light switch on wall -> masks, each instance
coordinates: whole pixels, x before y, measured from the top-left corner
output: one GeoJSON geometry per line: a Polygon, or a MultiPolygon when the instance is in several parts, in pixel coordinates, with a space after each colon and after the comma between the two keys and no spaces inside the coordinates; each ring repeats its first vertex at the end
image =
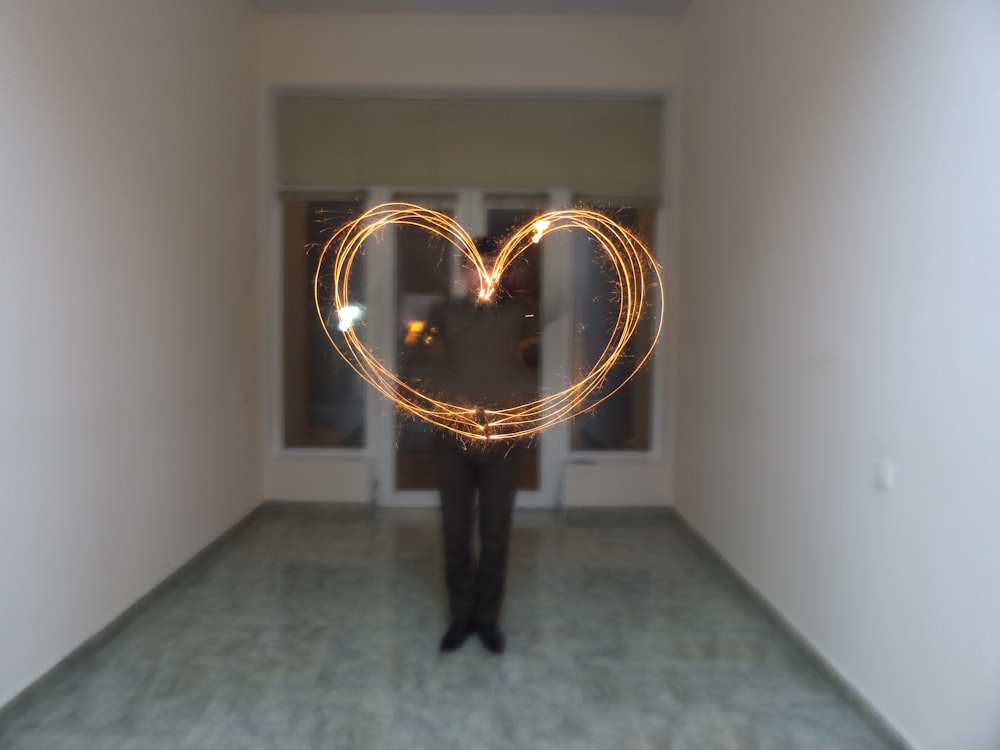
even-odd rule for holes
{"type": "Polygon", "coordinates": [[[896,482],[896,462],[889,458],[882,458],[877,461],[875,472],[875,485],[877,489],[883,492],[890,492],[895,488],[896,482]]]}

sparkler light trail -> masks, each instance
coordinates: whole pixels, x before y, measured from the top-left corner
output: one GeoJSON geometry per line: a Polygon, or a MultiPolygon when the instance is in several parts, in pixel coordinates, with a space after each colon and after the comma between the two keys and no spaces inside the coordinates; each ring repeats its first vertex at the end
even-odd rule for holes
{"type": "Polygon", "coordinates": [[[378,205],[340,228],[323,247],[314,281],[315,305],[328,338],[347,363],[374,388],[406,413],[470,440],[515,439],[529,436],[595,408],[625,385],[647,362],[663,329],[662,277],[653,255],[632,232],[603,215],[588,209],[555,210],[541,215],[511,235],[488,267],[476,248],[472,237],[447,214],[412,204],[395,202],[378,205]],[[618,291],[619,305],[606,345],[591,369],[563,390],[512,407],[492,410],[475,405],[450,403],[414,387],[388,368],[359,338],[349,286],[352,267],[368,239],[386,227],[414,226],[442,239],[460,251],[479,276],[479,299],[486,304],[497,292],[504,271],[530,247],[552,233],[574,228],[589,233],[609,260],[618,291]],[[633,355],[627,350],[643,315],[649,310],[656,316],[654,330],[647,348],[633,355]],[[597,393],[614,366],[628,354],[631,368],[612,390],[597,393]],[[338,314],[338,336],[329,329],[322,310],[330,302],[338,314]],[[332,297],[324,297],[322,281],[326,272],[332,273],[332,297]]]}

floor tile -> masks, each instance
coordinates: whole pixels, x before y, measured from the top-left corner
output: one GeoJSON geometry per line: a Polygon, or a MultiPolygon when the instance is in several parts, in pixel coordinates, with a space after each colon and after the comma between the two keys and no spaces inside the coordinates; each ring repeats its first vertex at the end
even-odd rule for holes
{"type": "Polygon", "coordinates": [[[439,516],[436,510],[381,511],[361,515],[298,512],[262,512],[192,569],[187,570],[104,644],[71,660],[36,692],[0,717],[0,745],[6,750],[265,750],[422,750],[814,750],[886,750],[893,747],[819,670],[736,580],[669,517],[618,520],[608,514],[580,519],[535,511],[515,513],[503,624],[509,645],[503,657],[489,654],[474,636],[460,651],[443,656],[436,648],[448,621],[441,564],[439,516]]]}

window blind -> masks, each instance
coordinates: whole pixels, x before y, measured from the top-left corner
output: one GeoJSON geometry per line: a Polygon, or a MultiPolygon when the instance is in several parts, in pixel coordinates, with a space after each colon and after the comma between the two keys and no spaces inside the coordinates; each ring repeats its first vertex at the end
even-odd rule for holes
{"type": "Polygon", "coordinates": [[[493,190],[545,190],[561,187],[582,194],[658,197],[662,189],[663,151],[662,101],[653,99],[417,98],[299,95],[288,94],[277,97],[277,179],[281,190],[384,185],[402,188],[449,188],[472,186],[493,190]]]}

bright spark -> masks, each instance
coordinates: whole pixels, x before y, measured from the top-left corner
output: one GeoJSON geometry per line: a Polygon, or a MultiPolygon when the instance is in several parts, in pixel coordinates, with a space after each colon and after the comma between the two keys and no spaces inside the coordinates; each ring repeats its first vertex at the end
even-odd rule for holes
{"type": "Polygon", "coordinates": [[[339,229],[324,246],[314,280],[314,300],[326,334],[341,356],[365,381],[407,413],[470,440],[495,440],[527,437],[592,409],[615,393],[646,364],[652,354],[663,325],[662,277],[653,256],[633,233],[601,214],[581,208],[548,212],[520,229],[506,242],[489,269],[476,249],[472,237],[449,216],[417,205],[397,202],[378,205],[339,229]],[[506,409],[484,410],[440,400],[406,383],[363,344],[353,323],[361,316],[361,309],[350,303],[349,280],[353,264],[367,240],[385,226],[415,226],[443,239],[461,252],[477,272],[480,282],[479,298],[486,300],[493,296],[506,268],[532,244],[538,244],[547,234],[565,229],[583,229],[595,239],[609,260],[620,292],[619,308],[605,348],[589,372],[559,392],[506,409]],[[595,395],[613,367],[622,358],[636,332],[642,315],[651,308],[656,316],[655,328],[647,348],[628,358],[632,370],[613,390],[595,395]],[[321,279],[329,263],[328,254],[332,254],[333,300],[321,299],[321,279]],[[329,300],[338,312],[340,336],[332,335],[321,311],[329,300]],[[482,417],[487,413],[491,419],[484,425],[482,417]]]}
{"type": "Polygon", "coordinates": [[[535,231],[531,241],[535,244],[539,243],[545,232],[551,225],[551,221],[546,219],[538,219],[532,225],[535,231]]]}
{"type": "Polygon", "coordinates": [[[345,332],[352,328],[355,321],[360,319],[362,312],[360,306],[348,304],[338,309],[338,330],[345,332]]]}

